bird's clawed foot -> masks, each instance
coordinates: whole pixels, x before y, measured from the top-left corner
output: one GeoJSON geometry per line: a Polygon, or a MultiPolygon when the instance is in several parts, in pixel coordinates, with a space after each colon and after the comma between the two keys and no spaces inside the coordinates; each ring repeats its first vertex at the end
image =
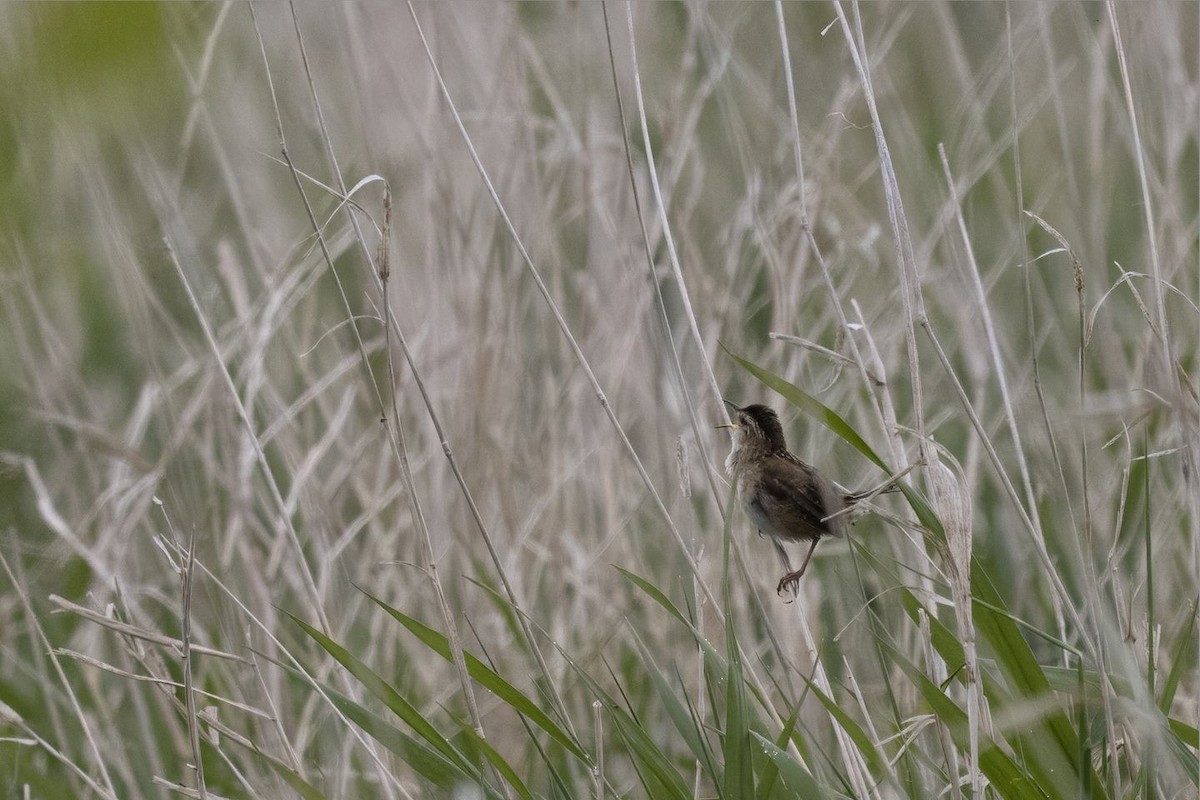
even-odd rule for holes
{"type": "Polygon", "coordinates": [[[804,566],[799,570],[787,573],[782,577],[777,586],[777,595],[782,596],[790,587],[794,597],[798,592],[798,588],[800,579],[803,575],[807,566],[807,561],[804,566]]]}

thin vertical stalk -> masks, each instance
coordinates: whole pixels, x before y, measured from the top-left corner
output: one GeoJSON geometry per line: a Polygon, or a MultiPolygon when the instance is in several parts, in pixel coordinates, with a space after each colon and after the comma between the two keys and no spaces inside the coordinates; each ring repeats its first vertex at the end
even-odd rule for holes
{"type": "Polygon", "coordinates": [[[698,564],[683,538],[663,500],[617,417],[595,373],[570,329],[558,305],[529,254],[508,213],[477,151],[441,73],[412,4],[408,2],[408,9],[439,88],[484,185],[528,272],[546,303],[558,327],[590,385],[592,390],[663,519],[708,601],[723,618],[718,599],[704,581],[698,564]]]}
{"type": "MultiPolygon", "coordinates": [[[[691,393],[673,337],[661,286],[654,269],[654,261],[634,169],[633,160],[626,131],[627,127],[623,100],[619,86],[606,1],[601,6],[604,20],[611,72],[621,127],[622,138],[632,195],[639,224],[651,284],[654,288],[659,320],[671,359],[672,367],[688,412],[689,421],[704,464],[704,473],[723,520],[729,512],[723,500],[718,478],[701,432],[691,393]]],[[[734,550],[739,572],[749,585],[750,578],[743,546],[740,541],[734,541],[734,550]]],[[[784,649],[773,627],[766,624],[765,631],[780,659],[785,660],[784,649]]],[[[758,593],[751,593],[751,599],[761,619],[767,620],[768,616],[758,593]]],[[[637,76],[636,52],[634,58],[635,79],[639,87],[639,106],[643,131],[647,128],[644,110],[640,95],[640,80],[637,76]]],[[[697,645],[698,668],[703,669],[703,649],[697,645]]],[[[718,403],[725,421],[729,420],[724,402],[718,403]]],[[[699,700],[699,709],[703,714],[705,698],[702,694],[699,700]]],[[[697,614],[702,617],[703,607],[697,602],[697,614]]],[[[635,49],[631,31],[630,47],[635,49]]],[[[753,677],[758,681],[757,673],[752,670],[753,677]]],[[[705,360],[706,365],[711,375],[711,368],[705,360]]]]}
{"type": "MultiPolygon", "coordinates": [[[[834,283],[826,261],[813,233],[807,205],[806,184],[792,63],[785,23],[782,0],[775,0],[776,17],[782,55],[797,184],[797,200],[796,205],[798,220],[816,260],[840,329],[844,332],[849,330],[848,318],[834,283]]],[[[890,404],[881,404],[873,391],[875,383],[871,378],[855,338],[849,334],[846,339],[861,379],[873,400],[883,422],[893,464],[903,465],[903,446],[900,431],[893,414],[889,415],[884,409],[890,408],[890,404]]],[[[886,380],[884,372],[880,372],[881,380],[886,380]]]]}
{"type": "Polygon", "coordinates": [[[647,165],[647,174],[655,199],[657,212],[668,256],[691,334],[699,351],[714,401],[727,422],[729,418],[721,400],[722,396],[713,371],[708,353],[699,330],[689,293],[683,275],[660,184],[646,115],[634,33],[632,3],[626,2],[626,19],[629,37],[634,89],[647,165]]]}
{"type": "MultiPolygon", "coordinates": [[[[385,349],[389,380],[391,417],[395,431],[392,441],[394,452],[408,474],[406,484],[416,504],[415,485],[412,481],[395,389],[397,381],[392,345],[393,334],[413,376],[442,448],[510,602],[518,609],[522,607],[494,541],[462,473],[436,409],[427,391],[419,369],[393,310],[388,290],[390,274],[390,238],[392,217],[391,186],[384,181],[384,223],[376,256],[374,260],[357,216],[353,212],[348,215],[363,257],[380,291],[385,322],[385,349]]],[[[293,4],[291,13],[314,108],[336,185],[343,199],[348,195],[309,66],[306,49],[293,4]]],[[[573,736],[577,735],[556,683],[550,679],[550,671],[525,614],[516,615],[526,646],[533,655],[543,677],[556,713],[573,736]]],[[[382,405],[382,392],[369,369],[368,377],[382,405]]],[[[428,541],[429,565],[433,562],[431,541],[426,527],[421,527],[428,541]]],[[[459,635],[454,631],[452,639],[459,635]]]]}
{"type": "MultiPolygon", "coordinates": [[[[397,419],[389,439],[400,463],[403,479],[412,499],[411,510],[416,528],[422,533],[427,561],[427,568],[447,630],[459,683],[476,733],[486,740],[477,703],[466,665],[462,642],[437,569],[431,537],[419,502],[404,446],[402,430],[397,419]]],[[[300,195],[324,259],[336,281],[357,343],[361,361],[382,412],[383,400],[368,363],[364,344],[325,238],[291,157],[287,146],[280,107],[253,4],[249,4],[275,113],[277,135],[282,155],[300,195]]],[[[507,794],[509,788],[507,783],[497,778],[499,784],[507,794]]],[[[319,608],[326,633],[330,628],[319,608]]],[[[295,536],[289,519],[285,516],[290,531],[295,536]]],[[[367,745],[374,756],[373,745],[367,745]]],[[[256,440],[257,452],[262,456],[256,440]]],[[[222,371],[228,375],[222,363],[222,371]]]]}
{"type": "MultiPolygon", "coordinates": [[[[94,765],[100,775],[102,786],[81,770],[77,770],[90,785],[99,793],[109,798],[117,798],[117,792],[87,718],[71,684],[64,671],[56,650],[52,646],[29,600],[28,595],[19,583],[5,556],[0,551],[0,566],[7,576],[47,656],[50,660],[71,708],[83,732],[83,736],[94,759],[94,765]]],[[[64,755],[62,759],[66,763],[71,764],[64,755]]],[[[58,752],[47,747],[48,752],[58,752]]],[[[32,733],[32,730],[26,727],[27,732],[32,733]]],[[[14,547],[10,552],[17,552],[14,547]]]]}
{"type": "MultiPolygon", "coordinates": [[[[1006,369],[1001,355],[999,342],[990,306],[987,299],[971,239],[962,212],[962,206],[946,154],[944,144],[939,143],[938,150],[954,213],[963,244],[976,306],[988,343],[988,349],[992,364],[992,371],[1000,391],[1005,417],[1013,443],[1028,506],[1031,510],[1036,508],[1031,481],[1009,388],[1006,369]]],[[[1062,602],[1057,593],[1052,593],[1051,598],[1060,637],[1066,641],[1062,602]]],[[[1031,513],[1029,517],[1032,527],[1031,532],[1040,549],[1045,549],[1045,537],[1036,513],[1031,513]]],[[[1084,557],[1081,551],[1078,558],[1084,557]]]]}
{"type": "Polygon", "coordinates": [[[169,233],[164,236],[164,241],[170,261],[183,288],[217,366],[218,373],[229,393],[238,416],[253,447],[255,457],[279,519],[296,554],[296,559],[301,569],[301,574],[323,632],[329,633],[331,629],[315,579],[275,476],[267,462],[266,455],[250,414],[237,389],[211,327],[176,252],[172,238],[169,233]]]}
{"type": "Polygon", "coordinates": [[[900,194],[898,180],[877,106],[863,36],[859,4],[856,0],[853,4],[855,23],[853,30],[839,0],[834,0],[833,5],[859,77],[872,122],[872,127],[879,156],[885,194],[899,273],[910,379],[912,387],[918,446],[922,453],[926,440],[924,414],[923,392],[915,330],[918,321],[926,319],[907,219],[900,194]]]}
{"type": "MultiPolygon", "coordinates": [[[[1045,431],[1064,491],[1064,500],[1073,524],[1074,514],[1066,483],[1066,479],[1042,384],[1030,270],[1027,265],[1022,272],[1033,387],[1037,398],[1045,431]]],[[[1024,210],[1024,186],[1020,155],[1020,118],[1017,103],[1016,64],[1012,36],[1011,3],[1005,3],[1006,43],[1009,71],[1010,130],[1019,236],[1018,245],[1022,264],[1028,265],[1030,261],[1027,241],[1018,217],[1024,210]]],[[[989,313],[985,323],[988,327],[989,344],[993,349],[993,366],[998,376],[1016,459],[1031,519],[1036,527],[1034,535],[1044,543],[1044,533],[1039,516],[1036,512],[1036,501],[1029,470],[1012,409],[1005,374],[999,365],[998,350],[992,341],[994,335],[989,313]]],[[[1060,639],[1067,641],[1060,601],[1052,595],[1060,639]]],[[[975,263],[973,248],[967,243],[969,262],[978,282],[978,268],[975,263]]],[[[961,215],[961,207],[956,198],[955,209],[965,242],[967,237],[961,215]]],[[[1086,568],[1081,550],[1081,570],[1086,568]]],[[[1064,667],[1068,663],[1064,654],[1064,667]]]]}
{"type": "Polygon", "coordinates": [[[602,705],[600,699],[592,702],[593,718],[593,732],[595,755],[594,762],[592,766],[593,788],[593,795],[596,800],[604,800],[604,753],[602,705]]]}
{"type": "Polygon", "coordinates": [[[1178,398],[1181,389],[1176,368],[1167,315],[1165,308],[1165,285],[1158,251],[1156,222],[1145,162],[1145,154],[1136,112],[1125,51],[1117,16],[1116,5],[1112,0],[1108,0],[1106,6],[1114,40],[1114,44],[1133,140],[1133,153],[1141,191],[1141,204],[1146,226],[1146,232],[1150,253],[1150,263],[1154,289],[1154,306],[1164,371],[1163,378],[1174,390],[1173,397],[1178,398]]]}
{"type": "Polygon", "coordinates": [[[181,576],[181,641],[180,656],[182,662],[186,715],[195,773],[196,787],[200,800],[207,800],[208,796],[201,752],[199,722],[197,715],[191,648],[191,607],[192,601],[196,535],[194,525],[190,533],[181,576]]]}

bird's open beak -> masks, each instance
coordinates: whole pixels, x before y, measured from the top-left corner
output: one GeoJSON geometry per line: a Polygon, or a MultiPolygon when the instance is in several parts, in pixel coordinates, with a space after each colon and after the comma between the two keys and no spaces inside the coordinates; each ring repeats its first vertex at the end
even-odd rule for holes
{"type": "MultiPolygon", "coordinates": [[[[734,429],[738,427],[737,423],[732,422],[728,423],[722,424],[715,426],[716,429],[722,429],[726,428],[730,429],[734,429]]],[[[737,405],[726,399],[722,399],[723,402],[733,410],[735,413],[741,410],[737,405]]]]}

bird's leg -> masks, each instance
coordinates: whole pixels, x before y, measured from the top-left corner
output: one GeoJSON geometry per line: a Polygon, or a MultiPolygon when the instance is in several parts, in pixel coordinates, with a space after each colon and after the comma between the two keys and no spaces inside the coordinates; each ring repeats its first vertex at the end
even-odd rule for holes
{"type": "Polygon", "coordinates": [[[802,564],[798,570],[786,574],[782,577],[777,586],[777,594],[782,594],[790,584],[794,595],[798,594],[798,586],[800,578],[802,577],[812,557],[819,540],[814,538],[812,544],[802,564]]]}

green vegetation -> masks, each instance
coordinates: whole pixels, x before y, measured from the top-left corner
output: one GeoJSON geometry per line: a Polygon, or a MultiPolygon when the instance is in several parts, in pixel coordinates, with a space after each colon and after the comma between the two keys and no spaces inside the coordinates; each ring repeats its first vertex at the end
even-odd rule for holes
{"type": "Polygon", "coordinates": [[[31,4],[0,7],[0,321],[0,795],[35,798],[1051,798],[1195,797],[1200,790],[1200,487],[1200,128],[1200,11],[1195,3],[920,4],[337,4],[31,4]],[[783,567],[737,511],[726,476],[723,396],[780,410],[792,449],[849,489],[870,489],[901,473],[902,491],[875,496],[843,540],[823,542],[791,602],[772,594],[783,567]]]}

